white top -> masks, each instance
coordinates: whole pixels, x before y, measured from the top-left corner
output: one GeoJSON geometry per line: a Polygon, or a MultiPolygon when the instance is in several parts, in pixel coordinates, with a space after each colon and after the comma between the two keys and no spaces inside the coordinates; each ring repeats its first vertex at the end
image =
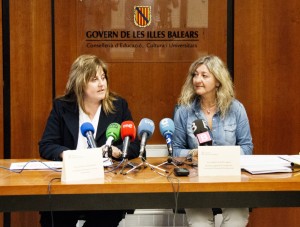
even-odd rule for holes
{"type": "Polygon", "coordinates": [[[93,119],[90,119],[88,115],[85,113],[84,112],[80,106],[79,109],[79,128],[77,145],[76,149],[84,149],[88,148],[88,145],[87,140],[82,134],[80,128],[81,125],[86,122],[90,122],[93,125],[94,129],[94,139],[95,137],[97,132],[97,128],[98,126],[101,109],[101,104],[98,108],[96,113],[93,119]]]}

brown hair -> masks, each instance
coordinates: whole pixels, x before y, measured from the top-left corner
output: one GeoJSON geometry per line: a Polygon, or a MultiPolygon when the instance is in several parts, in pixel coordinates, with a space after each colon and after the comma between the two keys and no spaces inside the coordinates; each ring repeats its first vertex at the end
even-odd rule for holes
{"type": "Polygon", "coordinates": [[[109,78],[107,70],[107,67],[104,62],[94,55],[80,55],[74,62],[71,67],[68,81],[66,85],[65,95],[64,95],[63,99],[67,101],[76,101],[83,111],[88,114],[83,104],[84,89],[91,78],[96,75],[97,71],[100,67],[102,68],[106,78],[107,82],[107,88],[106,92],[105,97],[102,101],[102,106],[103,110],[106,114],[115,112],[115,109],[112,102],[116,100],[117,95],[109,90],[109,78]]]}

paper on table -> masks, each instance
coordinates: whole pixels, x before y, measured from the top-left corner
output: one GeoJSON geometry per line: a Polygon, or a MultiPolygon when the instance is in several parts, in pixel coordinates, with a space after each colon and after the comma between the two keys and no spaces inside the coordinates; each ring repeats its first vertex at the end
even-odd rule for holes
{"type": "Polygon", "coordinates": [[[243,169],[248,172],[252,174],[258,174],[275,173],[288,173],[292,172],[292,169],[290,167],[280,166],[273,167],[271,166],[253,166],[249,167],[244,167],[243,169]]]}
{"type": "Polygon", "coordinates": [[[22,169],[29,170],[43,169],[56,168],[62,168],[62,162],[60,161],[46,161],[30,160],[32,161],[24,162],[11,163],[10,168],[12,170],[22,169]]]}
{"type": "Polygon", "coordinates": [[[198,176],[234,176],[241,177],[240,164],[240,146],[198,146],[198,176]]]}
{"type": "MultiPolygon", "coordinates": [[[[18,170],[22,169],[27,170],[36,170],[49,169],[53,168],[54,169],[58,169],[62,168],[62,161],[46,161],[30,160],[32,161],[25,162],[21,162],[11,163],[10,168],[10,170],[18,170]]],[[[111,160],[107,158],[103,158],[103,163],[104,167],[106,167],[112,165],[112,164],[111,160]]]]}
{"type": "Polygon", "coordinates": [[[64,183],[70,183],[94,180],[104,178],[104,173],[103,158],[100,151],[99,153],[99,148],[91,148],[89,149],[67,150],[63,152],[63,164],[62,168],[61,181],[64,183]]]}
{"type": "Polygon", "coordinates": [[[280,155],[279,157],[289,162],[290,162],[291,165],[300,165],[300,155],[280,155]]]}
{"type": "Polygon", "coordinates": [[[291,165],[291,163],[285,160],[284,160],[277,155],[242,155],[241,158],[241,169],[243,169],[253,174],[273,173],[286,172],[292,172],[291,165]]]}
{"type": "Polygon", "coordinates": [[[291,163],[287,161],[280,158],[283,155],[242,155],[240,156],[241,160],[241,168],[245,167],[246,166],[283,166],[290,167],[291,165],[291,163]]]}

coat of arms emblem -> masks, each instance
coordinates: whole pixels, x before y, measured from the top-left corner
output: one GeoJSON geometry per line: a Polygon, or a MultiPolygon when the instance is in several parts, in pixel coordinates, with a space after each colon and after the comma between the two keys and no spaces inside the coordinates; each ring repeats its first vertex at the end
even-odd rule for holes
{"type": "Polygon", "coordinates": [[[151,6],[134,6],[134,22],[136,26],[141,27],[146,27],[150,25],[151,23],[151,6]]]}

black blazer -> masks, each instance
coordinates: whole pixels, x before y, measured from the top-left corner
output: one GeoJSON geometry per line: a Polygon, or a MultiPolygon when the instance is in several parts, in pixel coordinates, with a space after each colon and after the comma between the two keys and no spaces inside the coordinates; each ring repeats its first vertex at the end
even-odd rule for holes
{"type": "MultiPolygon", "coordinates": [[[[39,143],[39,151],[41,157],[50,160],[61,160],[60,155],[64,150],[75,150],[77,145],[79,129],[79,109],[76,102],[70,102],[59,99],[55,99],[53,103],[53,107],[50,113],[42,138],[39,143]]],[[[106,115],[101,107],[101,111],[95,140],[98,148],[106,143],[106,130],[110,123],[118,123],[120,124],[124,121],[129,120],[133,120],[129,109],[128,108],[128,104],[125,99],[118,97],[116,101],[114,101],[115,113],[106,115]]],[[[135,141],[130,143],[127,154],[128,154],[128,160],[139,156],[140,142],[136,135],[135,141]]],[[[123,145],[122,138],[118,141],[114,142],[113,146],[117,146],[121,151],[123,145]]]]}

